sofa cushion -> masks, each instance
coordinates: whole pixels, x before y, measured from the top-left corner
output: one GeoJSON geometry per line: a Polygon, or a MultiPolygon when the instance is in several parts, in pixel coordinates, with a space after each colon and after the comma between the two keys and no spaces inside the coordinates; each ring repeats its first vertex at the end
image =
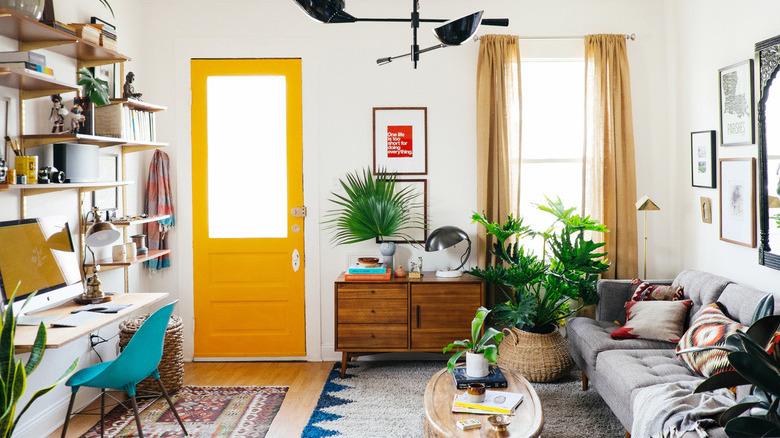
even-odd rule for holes
{"type": "Polygon", "coordinates": [[[672,284],[674,286],[679,286],[683,288],[685,296],[693,301],[693,306],[689,314],[689,321],[692,316],[699,312],[702,306],[716,302],[731,281],[725,278],[712,274],[698,271],[688,270],[680,273],[675,279],[672,284]]]}
{"type": "Polygon", "coordinates": [[[692,301],[687,299],[682,301],[631,301],[626,304],[627,321],[623,326],[618,328],[611,333],[612,339],[642,339],[675,342],[679,341],[685,330],[685,324],[692,301]]]}
{"type": "Polygon", "coordinates": [[[684,299],[684,292],[682,287],[678,286],[674,287],[669,285],[654,284],[637,279],[633,279],[632,285],[637,285],[631,298],[632,301],[678,301],[684,299]]]}
{"type": "Polygon", "coordinates": [[[622,350],[606,351],[599,355],[596,370],[600,394],[623,423],[630,426],[633,422],[632,405],[636,390],[656,384],[689,380],[702,380],[701,377],[693,375],[675,355],[674,351],[670,349],[660,350],[622,350]]]}
{"type": "MultiPolygon", "coordinates": [[[[765,297],[767,293],[739,284],[733,283],[727,286],[718,300],[731,318],[736,320],[743,324],[748,325],[752,325],[752,318],[759,301],[765,297]]],[[[778,312],[778,300],[776,300],[775,314],[778,312]]]]}
{"type": "MultiPolygon", "coordinates": [[[[724,345],[727,337],[739,331],[744,331],[747,327],[725,315],[718,304],[714,303],[704,307],[693,320],[690,327],[682,337],[676,349],[677,352],[697,347],[708,347],[724,345]]],[[[706,378],[719,373],[734,370],[727,357],[727,352],[723,350],[708,350],[695,352],[685,353],[679,356],[690,370],[695,374],[706,378]]]]}
{"type": "Polygon", "coordinates": [[[671,349],[675,347],[674,343],[636,339],[624,339],[620,340],[612,339],[610,335],[618,326],[614,323],[603,321],[597,321],[587,318],[574,318],[565,326],[570,350],[581,369],[586,372],[595,367],[599,353],[610,350],[671,349]],[[578,362],[579,355],[583,363],[578,362]]]}

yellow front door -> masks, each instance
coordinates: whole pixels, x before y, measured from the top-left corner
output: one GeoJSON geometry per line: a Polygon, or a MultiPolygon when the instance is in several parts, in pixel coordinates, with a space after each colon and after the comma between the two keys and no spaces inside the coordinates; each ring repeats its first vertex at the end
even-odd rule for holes
{"type": "Polygon", "coordinates": [[[302,91],[300,59],[193,59],[191,63],[192,115],[192,174],[195,326],[195,358],[243,358],[305,356],[304,277],[304,226],[302,158],[302,91]]]}

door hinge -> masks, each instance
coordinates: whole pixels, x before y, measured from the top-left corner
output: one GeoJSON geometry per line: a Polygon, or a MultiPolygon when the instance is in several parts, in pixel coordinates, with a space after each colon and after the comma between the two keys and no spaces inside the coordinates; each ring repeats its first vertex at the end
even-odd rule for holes
{"type": "Polygon", "coordinates": [[[304,218],[307,216],[307,207],[305,206],[301,206],[299,207],[295,207],[291,209],[291,214],[293,217],[297,217],[304,218]]]}

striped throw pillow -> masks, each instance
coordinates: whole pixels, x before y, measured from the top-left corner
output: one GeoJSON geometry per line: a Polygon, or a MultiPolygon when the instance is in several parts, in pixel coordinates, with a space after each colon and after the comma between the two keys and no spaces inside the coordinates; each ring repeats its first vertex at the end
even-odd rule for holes
{"type": "MultiPolygon", "coordinates": [[[[728,336],[738,331],[744,331],[746,326],[728,317],[717,304],[713,303],[705,307],[697,314],[690,327],[679,341],[676,351],[680,351],[688,348],[723,345],[728,336]]],[[[727,352],[720,350],[710,350],[699,352],[683,354],[679,356],[692,372],[706,378],[725,371],[734,370],[727,359],[727,352]]]]}

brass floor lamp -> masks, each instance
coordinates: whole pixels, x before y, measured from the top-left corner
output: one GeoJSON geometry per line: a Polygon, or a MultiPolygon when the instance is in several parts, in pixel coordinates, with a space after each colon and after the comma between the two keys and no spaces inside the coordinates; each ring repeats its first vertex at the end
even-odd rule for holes
{"type": "Polygon", "coordinates": [[[643,275],[642,280],[647,280],[647,264],[648,244],[647,211],[661,211],[660,207],[645,194],[636,204],[637,210],[644,212],[644,235],[643,258],[643,275]]]}

